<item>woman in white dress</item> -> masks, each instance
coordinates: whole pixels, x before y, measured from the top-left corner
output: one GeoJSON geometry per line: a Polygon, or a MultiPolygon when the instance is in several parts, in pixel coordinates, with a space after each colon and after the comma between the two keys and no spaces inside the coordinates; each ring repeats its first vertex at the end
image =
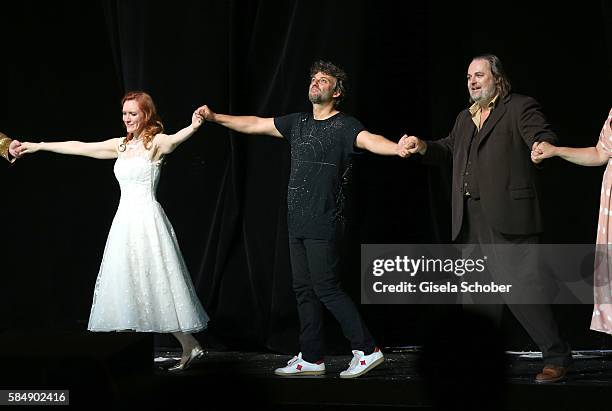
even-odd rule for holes
{"type": "Polygon", "coordinates": [[[163,127],[151,97],[143,92],[129,92],[122,100],[122,116],[127,132],[127,136],[93,143],[75,141],[34,143],[24,142],[21,147],[21,155],[43,151],[105,159],[117,159],[113,170],[121,188],[120,202],[109,233],[95,287],[88,327],[89,331],[125,331],[171,333],[177,338],[183,349],[181,360],[169,371],[183,371],[204,353],[198,342],[191,334],[203,330],[209,319],[196,294],[173,229],[160,204],[156,201],[155,194],[163,159],[197,130],[204,119],[195,109],[190,125],[174,134],[163,134],[163,127]]]}

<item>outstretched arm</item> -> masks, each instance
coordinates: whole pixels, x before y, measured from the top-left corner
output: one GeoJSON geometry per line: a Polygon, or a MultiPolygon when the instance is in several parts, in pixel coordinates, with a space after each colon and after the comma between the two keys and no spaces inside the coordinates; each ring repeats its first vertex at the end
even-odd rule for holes
{"type": "Polygon", "coordinates": [[[391,141],[380,135],[374,134],[363,129],[357,136],[355,144],[358,148],[366,150],[376,154],[385,155],[397,155],[401,157],[406,157],[409,155],[407,147],[403,143],[408,136],[403,136],[399,144],[391,141]]]}
{"type": "Polygon", "coordinates": [[[202,124],[204,120],[201,111],[205,106],[202,106],[195,110],[192,116],[192,120],[190,125],[180,130],[174,134],[168,135],[161,134],[156,137],[156,144],[158,145],[159,153],[159,157],[170,153],[175,150],[178,146],[192,136],[202,124]]]}
{"type": "Polygon", "coordinates": [[[532,161],[537,164],[544,160],[544,159],[556,156],[563,158],[565,160],[578,165],[587,166],[600,166],[606,164],[610,157],[601,144],[600,142],[594,147],[579,148],[563,147],[558,147],[545,141],[533,144],[531,155],[532,161]]]}
{"type": "Polygon", "coordinates": [[[20,155],[36,153],[38,151],[47,151],[61,154],[72,155],[77,155],[101,159],[110,159],[117,158],[118,154],[117,149],[124,139],[121,138],[115,138],[104,141],[89,143],[77,141],[51,142],[42,142],[38,143],[24,142],[21,145],[20,155]]]}
{"type": "Polygon", "coordinates": [[[215,113],[206,105],[197,110],[206,121],[214,122],[235,131],[246,134],[265,135],[282,138],[281,134],[275,127],[273,118],[265,118],[254,116],[235,116],[215,113]]]}

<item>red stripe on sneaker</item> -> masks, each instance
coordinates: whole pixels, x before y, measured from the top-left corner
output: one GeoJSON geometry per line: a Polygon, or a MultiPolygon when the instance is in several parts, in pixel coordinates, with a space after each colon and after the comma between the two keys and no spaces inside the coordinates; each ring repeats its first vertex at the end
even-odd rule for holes
{"type": "Polygon", "coordinates": [[[361,365],[366,365],[366,361],[364,360],[362,360],[360,361],[361,365]]]}
{"type": "Polygon", "coordinates": [[[299,364],[296,366],[297,370],[301,371],[302,370],[302,366],[303,365],[299,364]]]}

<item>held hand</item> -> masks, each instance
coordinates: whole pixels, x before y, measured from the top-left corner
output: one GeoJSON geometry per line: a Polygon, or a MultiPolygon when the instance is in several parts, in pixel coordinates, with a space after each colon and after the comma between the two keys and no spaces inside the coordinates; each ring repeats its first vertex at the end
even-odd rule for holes
{"type": "Polygon", "coordinates": [[[21,147],[22,143],[21,142],[17,140],[12,140],[9,146],[9,151],[10,155],[16,158],[20,158],[22,149],[21,147]]]}
{"type": "Polygon", "coordinates": [[[192,116],[192,127],[196,130],[201,126],[204,121],[204,117],[201,111],[205,106],[201,106],[195,110],[192,116]]]}
{"type": "Polygon", "coordinates": [[[532,147],[531,155],[531,159],[533,163],[538,164],[543,160],[547,158],[553,157],[556,155],[556,151],[557,147],[545,141],[540,142],[535,142],[532,147]]]}
{"type": "Polygon", "coordinates": [[[425,142],[415,136],[407,136],[405,142],[407,149],[410,154],[416,154],[414,153],[424,154],[427,148],[427,146],[425,142]]]}
{"type": "Polygon", "coordinates": [[[40,143],[23,142],[20,146],[20,156],[21,156],[25,154],[31,154],[36,152],[40,150],[41,146],[44,143],[40,143]]]}
{"type": "Polygon", "coordinates": [[[215,120],[215,113],[206,105],[203,106],[197,109],[197,112],[202,116],[205,121],[214,122],[215,120]]]}
{"type": "Polygon", "coordinates": [[[402,158],[406,158],[410,156],[411,154],[409,151],[409,146],[407,142],[408,137],[405,133],[401,138],[398,143],[397,148],[397,155],[401,157],[402,158]]]}

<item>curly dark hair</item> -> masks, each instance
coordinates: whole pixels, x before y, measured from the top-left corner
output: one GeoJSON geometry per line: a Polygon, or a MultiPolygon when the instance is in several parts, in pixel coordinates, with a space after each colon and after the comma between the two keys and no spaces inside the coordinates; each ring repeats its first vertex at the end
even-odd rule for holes
{"type": "Polygon", "coordinates": [[[318,60],[313,63],[310,69],[310,78],[311,78],[320,72],[333,77],[336,79],[336,84],[333,91],[339,91],[340,95],[334,98],[334,107],[338,107],[344,99],[347,91],[348,76],[344,70],[331,62],[322,60],[318,60]]]}

